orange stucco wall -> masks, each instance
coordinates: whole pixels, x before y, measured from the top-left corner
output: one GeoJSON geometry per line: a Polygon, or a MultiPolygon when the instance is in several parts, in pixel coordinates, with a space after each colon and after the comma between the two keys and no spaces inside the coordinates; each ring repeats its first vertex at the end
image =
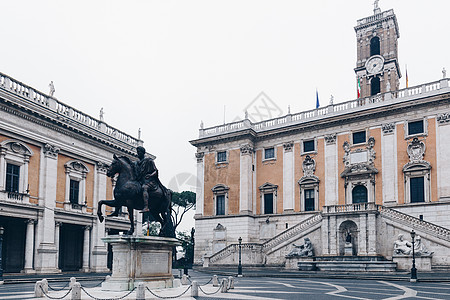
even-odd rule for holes
{"type": "Polygon", "coordinates": [[[205,162],[204,199],[204,216],[210,216],[214,214],[214,196],[212,190],[213,187],[218,184],[224,184],[229,188],[228,193],[228,207],[227,213],[231,215],[240,213],[239,212],[240,182],[240,150],[238,149],[228,151],[228,163],[216,164],[215,159],[215,153],[206,154],[204,158],[205,162]]]}
{"type": "Polygon", "coordinates": [[[338,184],[338,205],[344,205],[345,203],[345,180],[340,175],[344,170],[344,162],[343,164],[344,151],[342,147],[345,141],[349,141],[348,135],[344,135],[338,135],[337,137],[338,149],[337,147],[338,161],[338,184]]]}
{"type": "Polygon", "coordinates": [[[34,153],[32,157],[30,157],[30,159],[28,169],[28,179],[30,199],[30,203],[37,204],[38,204],[39,188],[39,184],[40,156],[40,148],[36,146],[27,144],[34,153]]]}
{"type": "Polygon", "coordinates": [[[437,184],[437,169],[436,144],[436,119],[431,117],[428,121],[428,135],[425,142],[426,146],[425,154],[424,156],[424,160],[429,161],[432,167],[431,170],[431,188],[430,201],[438,201],[437,184]]]}
{"type": "Polygon", "coordinates": [[[94,193],[94,173],[95,166],[91,164],[85,163],[89,171],[86,176],[86,191],[85,195],[87,204],[87,212],[92,212],[94,193]]]}
{"type": "Polygon", "coordinates": [[[321,138],[317,140],[317,154],[313,157],[311,157],[315,160],[316,164],[316,168],[315,175],[319,178],[320,182],[319,183],[319,207],[315,209],[320,211],[325,204],[325,163],[324,138],[321,138]]]}
{"type": "Polygon", "coordinates": [[[302,165],[303,159],[300,154],[301,150],[300,143],[295,143],[294,146],[294,154],[295,152],[294,161],[294,175],[295,183],[294,187],[295,191],[295,196],[294,211],[298,212],[301,210],[300,207],[300,187],[298,183],[298,180],[303,176],[302,165]]]}
{"type": "Polygon", "coordinates": [[[405,188],[404,177],[402,169],[405,164],[409,162],[409,158],[407,152],[407,141],[404,139],[405,133],[403,124],[396,124],[397,140],[397,160],[398,192],[398,203],[403,205],[405,194],[405,188]]]}
{"type": "Polygon", "coordinates": [[[256,182],[257,189],[256,206],[256,210],[257,214],[261,214],[261,193],[258,188],[259,187],[267,182],[278,186],[277,193],[276,213],[283,213],[283,147],[279,146],[275,147],[276,151],[276,160],[270,160],[262,161],[263,153],[263,149],[256,151],[256,163],[257,167],[256,182]]]}
{"type": "Polygon", "coordinates": [[[369,133],[369,137],[371,136],[375,138],[375,143],[374,148],[376,157],[374,163],[375,168],[378,170],[378,174],[375,175],[375,183],[376,181],[375,190],[375,203],[381,205],[383,202],[383,194],[382,171],[382,157],[381,152],[382,154],[381,145],[381,128],[377,128],[375,129],[370,129],[369,133]]]}

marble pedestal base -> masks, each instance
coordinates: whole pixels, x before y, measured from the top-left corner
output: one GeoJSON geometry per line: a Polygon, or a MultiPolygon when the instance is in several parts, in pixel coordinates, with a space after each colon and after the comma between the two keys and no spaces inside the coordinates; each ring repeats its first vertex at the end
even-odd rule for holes
{"type": "MultiPolygon", "coordinates": [[[[417,270],[420,271],[431,271],[431,263],[432,257],[430,256],[418,256],[420,257],[415,257],[415,265],[417,270]]],[[[393,262],[397,262],[397,269],[400,270],[410,270],[412,267],[412,256],[393,256],[393,262]]]]}
{"type": "Polygon", "coordinates": [[[344,246],[344,256],[353,256],[353,247],[351,243],[346,242],[344,246]]]}
{"type": "Polygon", "coordinates": [[[102,290],[117,291],[122,291],[131,290],[141,282],[150,288],[165,288],[172,287],[173,280],[172,269],[172,248],[180,243],[174,238],[147,236],[134,237],[136,236],[113,235],[101,239],[105,242],[112,245],[113,257],[113,268],[111,277],[102,284],[102,290]]]}
{"type": "Polygon", "coordinates": [[[293,256],[289,257],[286,257],[286,261],[285,266],[286,269],[294,269],[306,271],[311,271],[315,270],[315,262],[313,257],[308,257],[293,256]]]}

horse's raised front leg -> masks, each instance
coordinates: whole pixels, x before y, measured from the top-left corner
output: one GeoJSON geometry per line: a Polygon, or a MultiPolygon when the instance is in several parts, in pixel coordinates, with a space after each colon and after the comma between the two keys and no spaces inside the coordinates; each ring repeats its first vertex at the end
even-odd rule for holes
{"type": "Polygon", "coordinates": [[[132,235],[134,232],[134,211],[132,207],[127,206],[129,217],[129,218],[131,225],[130,229],[127,233],[127,235],[132,235]]]}
{"type": "Polygon", "coordinates": [[[122,206],[123,206],[122,203],[121,203],[116,200],[100,200],[98,203],[97,214],[100,222],[103,222],[104,218],[102,214],[102,205],[106,205],[110,207],[115,207],[115,211],[111,214],[108,216],[118,216],[119,211],[122,206]]]}

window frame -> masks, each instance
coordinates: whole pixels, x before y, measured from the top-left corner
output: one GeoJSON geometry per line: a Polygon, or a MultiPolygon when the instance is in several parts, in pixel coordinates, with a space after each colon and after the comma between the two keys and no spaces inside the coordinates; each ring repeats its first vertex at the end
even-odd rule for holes
{"type": "Polygon", "coordinates": [[[409,178],[410,182],[409,181],[410,187],[410,203],[425,203],[425,176],[414,176],[409,178]],[[421,193],[422,191],[421,200],[423,201],[413,201],[417,196],[418,195],[415,191],[413,194],[413,185],[412,187],[413,180],[415,180],[420,178],[421,180],[421,193]]]}
{"type": "Polygon", "coordinates": [[[72,209],[85,211],[87,205],[86,192],[86,178],[89,171],[88,167],[82,162],[78,160],[71,160],[64,165],[65,167],[66,178],[65,179],[65,190],[64,209],[67,210],[72,210],[72,209]],[[79,186],[78,203],[70,202],[71,189],[71,181],[78,181],[79,186]]]}
{"type": "Polygon", "coordinates": [[[214,208],[213,215],[216,216],[224,216],[228,215],[228,197],[229,187],[223,184],[217,184],[211,189],[213,193],[214,208]],[[217,205],[218,197],[220,197],[221,196],[225,197],[224,198],[224,214],[217,214],[217,205]]]}
{"type": "Polygon", "coordinates": [[[19,193],[20,187],[20,180],[21,166],[13,163],[8,162],[6,163],[6,167],[5,178],[6,176],[5,185],[5,191],[8,192],[19,193]],[[13,169],[12,172],[9,172],[8,169],[9,166],[15,167],[17,172],[15,173],[13,169]],[[12,178],[9,180],[7,179],[12,178]],[[12,186],[7,186],[10,185],[12,186]]]}
{"type": "Polygon", "coordinates": [[[260,193],[260,214],[263,215],[272,215],[277,213],[277,195],[278,185],[275,185],[268,182],[267,182],[259,187],[260,193]],[[266,214],[265,211],[265,195],[268,194],[272,194],[273,196],[272,202],[273,212],[270,214],[266,214]]]}
{"type": "Polygon", "coordinates": [[[428,134],[428,122],[427,118],[423,118],[421,119],[417,119],[409,120],[405,121],[404,126],[405,135],[405,139],[411,138],[414,137],[427,136],[428,134]],[[421,120],[423,123],[423,132],[410,134],[409,129],[409,124],[412,123],[420,122],[421,120]]]}
{"type": "Polygon", "coordinates": [[[304,198],[303,201],[304,204],[303,211],[316,211],[316,189],[313,187],[309,187],[311,188],[305,188],[303,191],[304,198]],[[307,206],[307,200],[311,200],[312,198],[312,209],[308,209],[311,207],[307,206]],[[308,194],[311,193],[313,197],[308,197],[307,199],[307,194],[308,194]]]}
{"type": "Polygon", "coordinates": [[[315,153],[317,153],[317,139],[315,138],[311,138],[313,139],[306,139],[302,140],[301,145],[301,155],[315,153]],[[313,142],[313,145],[314,149],[310,151],[305,151],[305,142],[313,142]]]}
{"type": "Polygon", "coordinates": [[[367,130],[365,129],[363,130],[356,130],[351,132],[351,141],[352,145],[362,145],[366,144],[368,140],[367,135],[367,130]],[[362,133],[360,132],[364,132],[364,136],[365,138],[364,142],[361,142],[355,143],[354,138],[355,134],[362,133]]]}
{"type": "Polygon", "coordinates": [[[80,204],[80,181],[74,179],[70,179],[69,188],[69,202],[73,204],[80,204]],[[76,183],[76,189],[75,187],[72,183],[76,183]],[[73,197],[74,195],[76,192],[76,197],[73,197]]]}
{"type": "Polygon", "coordinates": [[[266,161],[275,160],[277,159],[276,151],[276,147],[274,146],[272,147],[267,147],[263,149],[263,156],[262,161],[266,161]],[[273,150],[273,157],[266,158],[266,151],[269,150],[273,150]]]}
{"type": "Polygon", "coordinates": [[[224,151],[217,151],[216,154],[216,164],[221,164],[228,163],[228,151],[226,150],[222,150],[224,151]],[[219,157],[223,152],[225,156],[225,160],[223,160],[219,161],[219,157]]]}

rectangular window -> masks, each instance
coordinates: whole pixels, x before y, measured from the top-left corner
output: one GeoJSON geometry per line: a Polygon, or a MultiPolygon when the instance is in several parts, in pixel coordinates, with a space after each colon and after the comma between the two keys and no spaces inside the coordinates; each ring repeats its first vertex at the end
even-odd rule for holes
{"type": "Polygon", "coordinates": [[[264,149],[264,159],[270,159],[275,158],[275,152],[273,146],[272,148],[268,148],[264,149]]]}
{"type": "Polygon", "coordinates": [[[217,152],[217,161],[218,163],[222,162],[226,162],[227,160],[227,156],[226,151],[220,151],[222,152],[217,152]]]}
{"type": "Polygon", "coordinates": [[[410,179],[410,195],[411,203],[425,202],[424,193],[424,177],[413,177],[411,178],[410,179]]]}
{"type": "Polygon", "coordinates": [[[315,209],[315,204],[314,189],[306,189],[308,190],[304,190],[305,212],[306,211],[314,211],[315,209]]]}
{"type": "Polygon", "coordinates": [[[217,195],[216,198],[216,215],[225,215],[225,195],[217,195]]]}
{"type": "Polygon", "coordinates": [[[419,134],[424,133],[424,123],[422,119],[421,121],[409,122],[408,125],[408,135],[419,134]]]}
{"type": "Polygon", "coordinates": [[[354,132],[353,135],[353,144],[365,143],[366,141],[366,133],[365,131],[362,131],[358,132],[354,132]]]}
{"type": "Polygon", "coordinates": [[[269,194],[264,194],[264,214],[272,214],[274,213],[273,200],[273,193],[267,193],[269,194]]]}
{"type": "Polygon", "coordinates": [[[6,191],[9,192],[14,192],[18,193],[19,191],[19,184],[20,170],[20,166],[19,166],[12,164],[7,163],[6,178],[6,191]]]}
{"type": "Polygon", "coordinates": [[[70,203],[79,204],[79,181],[73,180],[71,178],[70,182],[69,199],[70,203]]]}
{"type": "Polygon", "coordinates": [[[308,141],[304,141],[303,144],[303,152],[310,152],[315,151],[315,144],[314,140],[310,140],[308,141]]]}

